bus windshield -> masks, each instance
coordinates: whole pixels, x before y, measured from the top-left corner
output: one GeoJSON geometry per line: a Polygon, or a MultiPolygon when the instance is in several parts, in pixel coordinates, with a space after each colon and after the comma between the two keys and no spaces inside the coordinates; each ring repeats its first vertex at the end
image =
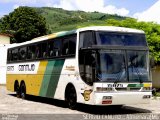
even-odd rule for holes
{"type": "Polygon", "coordinates": [[[111,45],[126,46],[147,46],[147,42],[146,41],[145,36],[144,34],[126,33],[117,33],[107,32],[100,31],[96,32],[96,39],[97,45],[111,45]]]}
{"type": "Polygon", "coordinates": [[[148,51],[131,51],[109,50],[101,50],[98,52],[97,59],[97,75],[96,75],[99,81],[116,82],[122,82],[126,81],[133,82],[144,82],[149,80],[149,72],[147,60],[147,55],[149,54],[145,53],[148,51]]]}
{"type": "Polygon", "coordinates": [[[98,66],[97,71],[97,76],[100,81],[119,81],[117,80],[123,81],[121,80],[126,81],[127,79],[127,77],[125,63],[125,55],[123,51],[113,50],[115,51],[111,50],[104,50],[102,51],[103,50],[99,51],[98,56],[97,54],[98,63],[97,68],[98,66]]]}

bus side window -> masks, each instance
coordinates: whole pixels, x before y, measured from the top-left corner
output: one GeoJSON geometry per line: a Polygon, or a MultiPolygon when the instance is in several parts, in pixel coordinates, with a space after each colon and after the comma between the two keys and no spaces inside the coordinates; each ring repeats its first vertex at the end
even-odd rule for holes
{"type": "Polygon", "coordinates": [[[12,50],[13,61],[19,60],[18,59],[18,49],[17,48],[12,50]]]}
{"type": "Polygon", "coordinates": [[[41,46],[41,50],[42,58],[47,58],[48,54],[46,53],[48,53],[47,50],[47,43],[42,43],[41,46]]]}
{"type": "Polygon", "coordinates": [[[75,54],[76,52],[76,36],[71,36],[69,39],[68,43],[69,45],[69,54],[75,54]]]}
{"type": "Polygon", "coordinates": [[[91,31],[87,31],[85,32],[81,32],[80,35],[80,39],[79,48],[83,48],[92,47],[90,46],[95,44],[95,40],[93,34],[93,32],[91,31]]]}
{"type": "Polygon", "coordinates": [[[35,44],[35,58],[37,59],[41,58],[41,44],[37,44],[36,46],[35,44]]]}
{"type": "Polygon", "coordinates": [[[35,46],[34,45],[32,46],[27,47],[28,51],[27,49],[28,52],[27,53],[27,59],[35,59],[36,55],[35,57],[35,46]]]}
{"type": "Polygon", "coordinates": [[[49,41],[48,44],[48,57],[53,57],[54,56],[53,53],[53,41],[49,41]]]}
{"type": "Polygon", "coordinates": [[[48,44],[48,56],[51,57],[59,57],[60,56],[61,42],[60,40],[51,40],[53,41],[49,41],[48,44]]]}
{"type": "Polygon", "coordinates": [[[61,44],[62,44],[60,40],[54,40],[53,48],[53,52],[54,56],[58,57],[59,56],[62,54],[60,53],[61,51],[60,52],[61,48],[61,44]]]}
{"type": "Polygon", "coordinates": [[[26,58],[26,52],[27,48],[25,47],[21,47],[23,48],[19,48],[19,60],[25,60],[26,58]]]}
{"type": "Polygon", "coordinates": [[[71,55],[75,54],[76,48],[76,36],[74,35],[70,36],[69,36],[63,40],[62,53],[62,55],[71,55]]]}
{"type": "Polygon", "coordinates": [[[68,39],[64,39],[63,41],[62,48],[62,55],[68,55],[69,47],[68,43],[68,39]]]}
{"type": "Polygon", "coordinates": [[[27,59],[31,59],[32,58],[31,55],[32,57],[31,47],[30,45],[28,48],[27,46],[27,59]]]}
{"type": "Polygon", "coordinates": [[[13,51],[9,50],[8,51],[7,61],[10,62],[12,61],[12,52],[13,51]]]}

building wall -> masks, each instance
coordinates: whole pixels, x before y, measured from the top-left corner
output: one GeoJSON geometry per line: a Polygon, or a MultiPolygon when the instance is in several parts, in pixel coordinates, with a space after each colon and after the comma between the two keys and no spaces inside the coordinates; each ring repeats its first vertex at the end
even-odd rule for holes
{"type": "Polygon", "coordinates": [[[10,37],[2,34],[2,36],[0,33],[0,44],[10,44],[10,37]]]}
{"type": "Polygon", "coordinates": [[[6,84],[6,67],[7,53],[7,47],[10,43],[10,35],[5,34],[1,34],[0,32],[0,84],[6,84]]]}
{"type": "Polygon", "coordinates": [[[4,53],[2,54],[0,54],[0,84],[6,84],[6,67],[7,53],[7,47],[6,46],[2,46],[1,44],[0,49],[0,53],[4,53]]]}

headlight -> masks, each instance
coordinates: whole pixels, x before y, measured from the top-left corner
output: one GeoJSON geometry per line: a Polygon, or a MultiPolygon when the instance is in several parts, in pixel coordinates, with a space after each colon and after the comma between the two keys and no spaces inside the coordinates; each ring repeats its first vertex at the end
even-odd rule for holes
{"type": "Polygon", "coordinates": [[[144,94],[143,99],[150,99],[151,97],[151,95],[145,95],[144,94]]]}

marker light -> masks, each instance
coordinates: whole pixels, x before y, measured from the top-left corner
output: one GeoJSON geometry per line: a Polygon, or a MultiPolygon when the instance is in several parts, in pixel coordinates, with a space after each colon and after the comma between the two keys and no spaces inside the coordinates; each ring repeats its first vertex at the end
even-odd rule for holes
{"type": "Polygon", "coordinates": [[[151,87],[143,87],[142,91],[147,91],[145,92],[149,91],[147,92],[151,91],[151,87]]]}
{"type": "Polygon", "coordinates": [[[106,88],[98,87],[97,86],[96,91],[100,92],[107,91],[113,91],[113,88],[106,88]]]}

